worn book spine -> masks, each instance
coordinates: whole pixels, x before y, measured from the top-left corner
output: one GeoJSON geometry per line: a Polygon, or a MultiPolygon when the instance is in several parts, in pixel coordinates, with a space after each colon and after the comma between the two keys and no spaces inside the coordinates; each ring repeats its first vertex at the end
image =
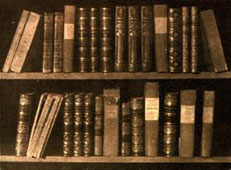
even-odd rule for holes
{"type": "Polygon", "coordinates": [[[83,154],[83,121],[84,103],[84,94],[82,93],[76,93],[74,97],[74,108],[75,106],[74,113],[74,132],[73,143],[74,147],[73,152],[74,152],[74,156],[82,156],[83,154]]]}
{"type": "Polygon", "coordinates": [[[130,156],[131,154],[131,103],[129,102],[125,102],[127,103],[122,103],[122,107],[121,114],[122,112],[121,119],[121,138],[120,155],[123,156],[130,156]]]}
{"type": "Polygon", "coordinates": [[[65,5],[64,8],[64,33],[63,50],[63,72],[73,72],[73,62],[74,50],[75,26],[75,15],[76,7],[72,5],[65,5]]]}
{"type": "Polygon", "coordinates": [[[140,64],[140,30],[140,10],[139,6],[129,6],[128,9],[128,71],[131,72],[135,72],[139,71],[140,64]]]}
{"type": "Polygon", "coordinates": [[[214,113],[215,95],[215,91],[204,91],[203,106],[203,114],[202,123],[203,121],[202,130],[201,147],[201,156],[204,157],[211,157],[212,153],[212,148],[213,130],[214,113]]]}
{"type": "Polygon", "coordinates": [[[141,6],[141,61],[142,71],[145,72],[151,71],[153,64],[153,43],[153,18],[152,7],[150,6],[141,6]]]}
{"type": "Polygon", "coordinates": [[[146,156],[156,156],[158,155],[159,141],[159,97],[159,84],[156,82],[146,82],[145,85],[144,89],[145,105],[145,152],[146,156]]]}
{"type": "Polygon", "coordinates": [[[144,131],[144,98],[140,97],[133,97],[131,100],[131,114],[132,114],[131,119],[131,123],[132,129],[131,127],[132,136],[131,134],[132,151],[132,155],[135,156],[144,156],[145,152],[144,131]]]}
{"type": "Polygon", "coordinates": [[[121,72],[125,71],[126,65],[126,45],[127,40],[126,36],[127,26],[127,11],[126,6],[116,6],[115,13],[115,58],[115,63],[114,68],[116,72],[121,72]]]}
{"type": "Polygon", "coordinates": [[[179,151],[179,156],[182,157],[193,157],[194,155],[194,141],[195,117],[196,97],[196,90],[183,90],[182,89],[180,98],[181,102],[180,129],[179,151]]]}
{"type": "Polygon", "coordinates": [[[26,24],[27,23],[30,12],[26,10],[23,10],[15,32],[14,36],[9,49],[2,71],[5,72],[9,72],[10,67],[12,63],[16,50],[18,46],[23,32],[26,24]]]}
{"type": "Polygon", "coordinates": [[[94,137],[94,155],[98,156],[102,156],[103,154],[103,134],[104,116],[104,112],[103,107],[104,109],[104,103],[103,96],[96,96],[95,99],[95,121],[94,132],[95,130],[94,137]]]}
{"type": "Polygon", "coordinates": [[[100,9],[100,57],[101,71],[104,72],[111,72],[113,67],[112,68],[113,58],[113,36],[113,29],[112,22],[113,24],[112,17],[112,12],[111,8],[103,7],[101,8],[100,9]]]}
{"type": "Polygon", "coordinates": [[[191,61],[190,63],[191,55],[190,57],[191,45],[191,38],[190,33],[191,35],[191,28],[190,30],[191,23],[190,12],[191,8],[189,7],[183,6],[182,9],[182,71],[183,73],[187,73],[190,72],[191,67],[190,66],[191,61]]]}
{"type": "Polygon", "coordinates": [[[63,71],[63,42],[64,20],[64,14],[60,12],[55,12],[54,25],[54,53],[53,68],[53,72],[58,73],[63,71]]]}
{"type": "Polygon", "coordinates": [[[29,136],[30,121],[31,113],[32,94],[28,93],[26,93],[20,95],[19,104],[19,110],[17,128],[16,139],[15,150],[16,156],[26,156],[27,149],[29,136]]]}
{"type": "Polygon", "coordinates": [[[154,50],[156,67],[156,71],[159,72],[168,72],[168,31],[168,23],[167,21],[168,9],[167,5],[159,5],[155,4],[153,7],[154,21],[154,33],[155,38],[154,41],[154,45],[155,49],[154,50]]]}
{"type": "Polygon", "coordinates": [[[44,13],[44,31],[43,48],[43,67],[42,69],[43,73],[51,73],[53,69],[53,50],[54,28],[54,13],[44,13]]]}
{"type": "Polygon", "coordinates": [[[182,20],[181,9],[179,8],[169,8],[168,15],[168,38],[168,47],[169,65],[169,72],[181,72],[182,70],[182,25],[181,27],[182,20]]]}

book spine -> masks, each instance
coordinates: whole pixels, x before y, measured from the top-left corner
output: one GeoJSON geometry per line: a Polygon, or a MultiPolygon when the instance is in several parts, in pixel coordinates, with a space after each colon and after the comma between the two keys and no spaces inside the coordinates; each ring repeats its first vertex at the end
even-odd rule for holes
{"type": "Polygon", "coordinates": [[[180,127],[179,154],[180,157],[193,157],[194,155],[194,142],[195,116],[196,95],[196,90],[182,90],[181,93],[181,110],[180,123],[180,127]]]}
{"type": "Polygon", "coordinates": [[[159,72],[168,72],[168,56],[167,52],[168,48],[168,34],[167,30],[168,26],[167,17],[168,9],[167,5],[154,5],[153,9],[154,11],[154,20],[155,38],[154,43],[155,51],[154,49],[155,54],[156,64],[156,71],[159,72]]]}
{"type": "Polygon", "coordinates": [[[196,6],[192,6],[191,9],[191,72],[193,73],[197,73],[199,71],[198,68],[198,61],[200,53],[199,47],[200,43],[199,36],[200,38],[199,31],[199,8],[196,6]]]}
{"type": "Polygon", "coordinates": [[[133,97],[131,100],[131,113],[132,111],[131,123],[132,129],[131,127],[132,136],[131,134],[132,150],[132,155],[135,156],[143,156],[145,151],[144,144],[145,146],[144,139],[144,98],[140,97],[133,97]]]}
{"type": "Polygon", "coordinates": [[[65,5],[64,8],[64,33],[63,50],[63,72],[72,72],[73,70],[73,64],[74,46],[75,22],[75,15],[76,7],[72,5],[65,5]]]}
{"type": "Polygon", "coordinates": [[[121,151],[120,149],[121,156],[130,156],[131,154],[131,103],[129,102],[125,103],[122,103],[122,109],[121,126],[121,151]]]}
{"type": "Polygon", "coordinates": [[[88,12],[87,8],[82,8],[82,7],[77,9],[77,48],[79,67],[79,71],[82,72],[88,72],[89,70],[89,33],[88,16],[88,12]]]}
{"type": "Polygon", "coordinates": [[[212,147],[213,129],[214,112],[215,96],[215,92],[213,91],[206,91],[205,90],[204,95],[203,104],[204,102],[203,111],[203,117],[202,121],[203,123],[202,130],[201,147],[201,156],[204,157],[211,157],[212,147]]]}
{"type": "Polygon", "coordinates": [[[104,117],[103,104],[103,96],[96,96],[95,99],[95,126],[94,131],[95,129],[94,140],[94,155],[98,156],[102,156],[103,154],[103,126],[104,120],[103,122],[104,117]]]}
{"type": "Polygon", "coordinates": [[[140,28],[140,8],[137,6],[129,6],[128,9],[128,71],[131,72],[135,72],[139,71],[139,67],[140,57],[139,59],[140,53],[140,44],[139,46],[140,38],[140,28]]]}
{"type": "Polygon", "coordinates": [[[84,103],[84,94],[82,93],[77,93],[79,94],[75,94],[74,98],[75,102],[75,106],[74,121],[74,136],[73,140],[74,146],[74,156],[82,156],[83,154],[83,121],[84,103]]]}
{"type": "Polygon", "coordinates": [[[17,128],[16,139],[15,150],[16,156],[25,156],[27,151],[28,142],[29,136],[29,131],[30,125],[29,127],[30,120],[32,97],[32,95],[28,94],[22,94],[20,95],[19,104],[19,108],[18,121],[17,128]]]}
{"type": "Polygon", "coordinates": [[[165,94],[164,103],[164,119],[163,138],[163,152],[166,157],[171,157],[176,156],[177,152],[177,112],[178,96],[177,92],[169,92],[165,94]]]}
{"type": "Polygon", "coordinates": [[[71,94],[66,94],[64,100],[64,110],[63,119],[64,125],[63,142],[63,155],[66,156],[72,156],[73,154],[73,138],[73,105],[73,95],[71,94]]]}
{"type": "Polygon", "coordinates": [[[43,50],[43,73],[51,73],[53,69],[53,47],[54,29],[54,13],[44,13],[44,33],[43,50]]]}
{"type": "Polygon", "coordinates": [[[169,8],[168,19],[169,23],[168,21],[168,44],[169,50],[168,48],[169,64],[169,71],[172,72],[181,72],[182,68],[182,36],[181,29],[182,31],[181,22],[181,17],[182,19],[181,13],[181,9],[179,8],[169,8]]]}
{"type": "Polygon", "coordinates": [[[53,72],[58,73],[63,71],[63,36],[64,18],[64,14],[59,12],[55,12],[55,16],[54,33],[54,53],[53,68],[53,72]]]}
{"type": "Polygon", "coordinates": [[[145,152],[146,156],[156,156],[158,155],[159,141],[159,84],[155,82],[148,82],[146,83],[145,84],[144,90],[145,104],[145,152]]]}
{"type": "Polygon", "coordinates": [[[141,6],[141,56],[142,60],[141,62],[142,67],[142,71],[147,72],[147,71],[151,71],[153,63],[152,52],[153,54],[153,21],[152,16],[153,18],[152,7],[150,6],[141,6]]]}
{"type": "Polygon", "coordinates": [[[191,33],[190,26],[190,7],[188,7],[184,6],[183,8],[182,6],[182,71],[183,73],[187,73],[190,72],[190,40],[191,40],[190,33],[191,33]]]}
{"type": "Polygon", "coordinates": [[[99,30],[98,25],[99,27],[98,18],[98,9],[96,8],[91,8],[90,11],[90,70],[91,72],[95,72],[99,71],[99,51],[98,47],[99,39],[99,30]]]}
{"type": "Polygon", "coordinates": [[[112,46],[113,48],[112,41],[113,34],[112,17],[112,13],[111,8],[102,7],[101,9],[100,7],[100,32],[100,54],[101,58],[100,59],[101,67],[101,71],[104,72],[111,72],[112,70],[112,64],[113,60],[112,56],[114,56],[112,46]]]}

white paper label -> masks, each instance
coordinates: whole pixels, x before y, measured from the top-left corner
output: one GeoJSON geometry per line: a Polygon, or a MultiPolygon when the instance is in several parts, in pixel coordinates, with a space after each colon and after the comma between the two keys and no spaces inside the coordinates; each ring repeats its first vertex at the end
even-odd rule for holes
{"type": "Polygon", "coordinates": [[[195,106],[193,105],[181,105],[181,123],[195,123],[195,106]]]}
{"type": "Polygon", "coordinates": [[[64,26],[64,39],[74,39],[74,24],[69,23],[65,23],[64,26]]]}
{"type": "Polygon", "coordinates": [[[163,34],[167,33],[167,18],[165,17],[159,17],[155,18],[155,33],[158,34],[163,34]]]}
{"type": "Polygon", "coordinates": [[[213,118],[214,108],[212,107],[203,107],[203,123],[213,123],[213,118]]]}
{"type": "Polygon", "coordinates": [[[145,120],[159,120],[159,98],[145,98],[145,120]]]}

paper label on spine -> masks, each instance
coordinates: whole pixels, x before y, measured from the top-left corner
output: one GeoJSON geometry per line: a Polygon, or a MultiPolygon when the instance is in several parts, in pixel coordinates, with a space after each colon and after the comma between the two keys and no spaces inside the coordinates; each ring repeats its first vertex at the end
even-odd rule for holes
{"type": "Polygon", "coordinates": [[[181,123],[195,123],[195,106],[193,105],[181,105],[181,123]]]}
{"type": "Polygon", "coordinates": [[[149,120],[147,121],[154,120],[159,120],[159,98],[145,98],[145,120],[149,120]]]}
{"type": "Polygon", "coordinates": [[[213,123],[213,118],[214,108],[212,107],[203,107],[203,123],[213,123]]]}
{"type": "Polygon", "coordinates": [[[105,105],[105,109],[104,107],[105,111],[105,118],[114,118],[112,119],[117,118],[118,118],[119,114],[119,109],[118,105],[105,105]]]}
{"type": "Polygon", "coordinates": [[[74,39],[74,24],[66,23],[64,25],[64,39],[74,39]]]}
{"type": "Polygon", "coordinates": [[[165,17],[159,17],[155,18],[155,33],[158,34],[163,34],[167,33],[167,18],[165,17]]]}

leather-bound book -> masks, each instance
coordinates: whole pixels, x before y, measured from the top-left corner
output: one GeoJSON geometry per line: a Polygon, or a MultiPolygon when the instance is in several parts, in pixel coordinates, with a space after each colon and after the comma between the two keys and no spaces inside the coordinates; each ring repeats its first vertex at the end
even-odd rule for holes
{"type": "Polygon", "coordinates": [[[76,7],[73,5],[65,5],[64,8],[64,33],[63,50],[63,72],[73,72],[73,62],[74,50],[75,26],[75,15],[76,7]]]}
{"type": "Polygon", "coordinates": [[[115,11],[115,63],[114,68],[116,72],[121,72],[125,71],[126,65],[126,49],[127,39],[126,35],[127,27],[127,10],[126,6],[116,6],[115,11]]]}
{"type": "Polygon", "coordinates": [[[144,87],[145,107],[145,152],[146,156],[156,156],[158,155],[159,141],[159,86],[158,82],[146,82],[144,87]]]}
{"type": "Polygon", "coordinates": [[[16,142],[15,146],[15,150],[16,156],[26,156],[27,148],[28,144],[30,123],[31,112],[32,96],[33,96],[32,93],[25,93],[20,95],[19,104],[18,120],[17,125],[16,142]]]}
{"type": "Polygon", "coordinates": [[[113,24],[112,17],[112,10],[111,8],[103,7],[101,8],[100,9],[100,57],[101,71],[104,72],[111,72],[113,67],[112,68],[113,58],[113,29],[112,22],[113,24]]]}
{"type": "Polygon", "coordinates": [[[182,157],[193,157],[194,155],[194,140],[195,118],[196,98],[196,90],[182,90],[181,93],[181,102],[180,129],[179,149],[179,156],[182,157]]]}
{"type": "Polygon", "coordinates": [[[53,72],[58,73],[63,71],[63,42],[64,20],[64,14],[61,12],[55,12],[54,25],[54,53],[53,68],[53,72]]]}
{"type": "Polygon", "coordinates": [[[132,111],[131,121],[132,131],[131,129],[132,135],[131,134],[132,151],[132,155],[135,156],[144,156],[145,152],[144,131],[144,98],[142,97],[134,97],[132,98],[131,99],[131,113],[132,111]]]}
{"type": "Polygon", "coordinates": [[[168,6],[164,4],[159,5],[155,4],[153,7],[154,21],[154,33],[155,31],[154,37],[155,35],[154,41],[154,45],[155,49],[154,50],[155,58],[156,68],[155,68],[157,72],[168,72],[168,34],[167,30],[168,24],[167,20],[168,10],[168,6]]]}
{"type": "Polygon", "coordinates": [[[173,73],[182,71],[182,25],[182,21],[181,8],[169,8],[168,15],[168,48],[169,66],[169,72],[173,72],[173,73]]]}
{"type": "Polygon", "coordinates": [[[128,9],[128,71],[131,72],[135,72],[139,71],[140,63],[140,58],[141,60],[140,53],[140,40],[141,42],[140,35],[140,14],[140,10],[139,6],[129,6],[128,9]]]}
{"type": "Polygon", "coordinates": [[[202,121],[203,123],[202,130],[201,147],[201,156],[204,157],[211,157],[212,153],[212,148],[213,130],[214,110],[215,98],[215,91],[204,91],[203,108],[203,117],[202,121]]]}
{"type": "Polygon", "coordinates": [[[152,6],[141,6],[141,59],[142,71],[147,72],[152,70],[153,62],[154,62],[153,57],[153,10],[152,6]]]}

